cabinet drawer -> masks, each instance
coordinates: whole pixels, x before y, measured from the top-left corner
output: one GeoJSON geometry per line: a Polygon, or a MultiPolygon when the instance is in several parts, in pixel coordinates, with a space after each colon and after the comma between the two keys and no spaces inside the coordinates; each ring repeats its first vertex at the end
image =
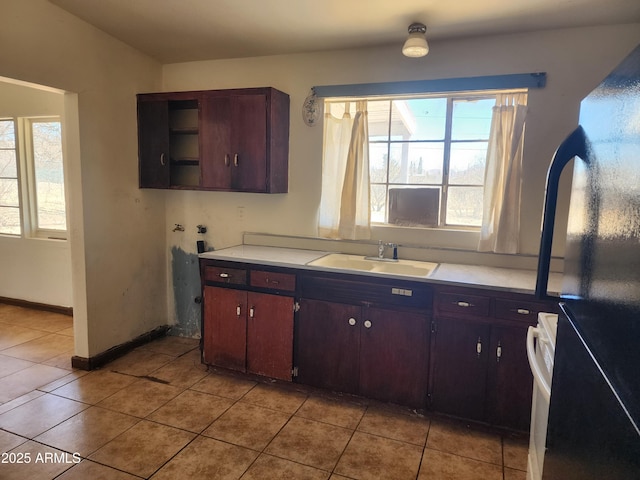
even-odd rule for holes
{"type": "Polygon", "coordinates": [[[465,293],[461,294],[455,293],[439,293],[437,299],[437,304],[440,312],[446,312],[458,314],[481,316],[489,316],[490,308],[491,298],[477,295],[470,295],[465,293]]]}
{"type": "Polygon", "coordinates": [[[254,287],[267,288],[278,290],[291,291],[295,291],[295,282],[296,278],[294,274],[292,274],[255,270],[250,271],[250,285],[254,287]]]}
{"type": "Polygon", "coordinates": [[[425,284],[401,281],[393,282],[374,280],[348,280],[334,277],[316,276],[302,276],[301,281],[301,297],[306,298],[361,305],[386,306],[394,306],[424,309],[430,308],[432,301],[432,295],[430,287],[425,284]]]}
{"type": "Polygon", "coordinates": [[[205,266],[205,281],[212,282],[233,284],[240,285],[247,285],[247,274],[246,270],[214,266],[205,266]]]}
{"type": "Polygon", "coordinates": [[[495,314],[496,318],[526,322],[531,324],[535,324],[537,320],[537,314],[541,311],[545,311],[545,305],[540,303],[531,302],[525,301],[500,299],[496,299],[495,308],[495,314]]]}

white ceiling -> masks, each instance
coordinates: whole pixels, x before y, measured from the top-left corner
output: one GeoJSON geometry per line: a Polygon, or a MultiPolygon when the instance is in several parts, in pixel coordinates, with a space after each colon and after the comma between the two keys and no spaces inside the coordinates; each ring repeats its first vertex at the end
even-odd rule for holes
{"type": "Polygon", "coordinates": [[[640,0],[49,0],[55,4],[163,63],[171,63],[212,59],[272,55],[396,44],[400,48],[410,23],[417,21],[427,24],[427,39],[432,40],[500,33],[509,33],[567,27],[640,22],[640,0]]]}

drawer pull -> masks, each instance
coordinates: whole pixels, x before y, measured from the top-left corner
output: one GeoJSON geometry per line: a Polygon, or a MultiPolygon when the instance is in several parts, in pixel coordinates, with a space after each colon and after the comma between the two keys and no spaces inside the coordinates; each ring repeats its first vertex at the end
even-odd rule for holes
{"type": "Polygon", "coordinates": [[[482,341],[480,336],[477,341],[476,348],[477,355],[478,357],[479,358],[482,352],[482,341]]]}
{"type": "Polygon", "coordinates": [[[219,276],[221,278],[230,278],[231,276],[230,274],[226,273],[220,273],[219,276]]]}
{"type": "Polygon", "coordinates": [[[456,304],[457,306],[465,308],[472,307],[473,305],[474,304],[464,301],[458,301],[456,304]]]}
{"type": "Polygon", "coordinates": [[[365,328],[369,329],[370,327],[371,329],[372,323],[372,322],[368,320],[367,319],[364,323],[365,328]]]}
{"type": "Polygon", "coordinates": [[[355,324],[357,323],[355,318],[351,317],[348,321],[349,325],[353,326],[357,325],[355,324]]]}
{"type": "Polygon", "coordinates": [[[516,310],[517,314],[525,315],[529,315],[531,313],[530,310],[521,308],[519,308],[516,310]]]}
{"type": "Polygon", "coordinates": [[[267,284],[270,284],[275,286],[279,285],[280,282],[276,280],[271,280],[267,278],[266,281],[267,284]]]}

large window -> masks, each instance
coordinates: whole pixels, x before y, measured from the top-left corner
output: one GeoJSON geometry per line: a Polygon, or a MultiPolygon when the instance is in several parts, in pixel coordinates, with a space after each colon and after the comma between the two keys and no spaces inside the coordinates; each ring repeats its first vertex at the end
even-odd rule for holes
{"type": "MultiPolygon", "coordinates": [[[[482,221],[485,165],[493,108],[496,102],[496,91],[468,94],[431,95],[404,97],[371,97],[367,101],[369,142],[370,195],[371,223],[392,224],[406,226],[455,227],[478,228],[482,221]]],[[[341,98],[325,100],[325,106],[332,115],[340,118],[347,107],[353,111],[355,102],[341,98]]]]}
{"type": "Polygon", "coordinates": [[[59,117],[0,119],[0,234],[49,238],[65,238],[67,229],[63,167],[61,123],[59,117]]]}

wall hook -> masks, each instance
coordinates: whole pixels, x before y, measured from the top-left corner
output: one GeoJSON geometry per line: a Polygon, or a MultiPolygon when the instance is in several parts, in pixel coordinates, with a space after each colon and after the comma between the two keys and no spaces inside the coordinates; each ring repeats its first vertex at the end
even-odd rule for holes
{"type": "Polygon", "coordinates": [[[184,232],[185,230],[183,226],[184,225],[179,224],[175,224],[175,226],[173,230],[171,231],[175,232],[177,231],[184,232]]]}
{"type": "Polygon", "coordinates": [[[203,225],[197,225],[198,232],[196,233],[201,234],[205,234],[207,231],[207,227],[203,225]]]}

